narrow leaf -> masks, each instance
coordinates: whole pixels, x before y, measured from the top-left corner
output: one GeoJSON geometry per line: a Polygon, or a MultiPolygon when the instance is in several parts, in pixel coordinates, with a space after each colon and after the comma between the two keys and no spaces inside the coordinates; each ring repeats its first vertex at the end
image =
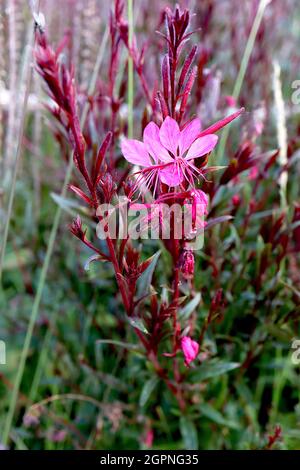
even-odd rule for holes
{"type": "Polygon", "coordinates": [[[108,148],[110,145],[112,136],[112,132],[108,132],[108,133],[105,138],[101,145],[97,156],[94,170],[93,175],[94,184],[96,184],[98,179],[99,175],[100,168],[108,148]]]}
{"type": "Polygon", "coordinates": [[[142,298],[140,297],[145,296],[145,294],[149,292],[150,287],[152,280],[153,274],[159,257],[161,252],[159,251],[151,257],[151,261],[149,265],[139,278],[137,282],[137,299],[142,298]]]}
{"type": "Polygon", "coordinates": [[[198,440],[197,431],[195,426],[193,422],[186,417],[182,416],[181,415],[180,422],[180,429],[184,444],[185,451],[186,450],[198,450],[198,440]]]}
{"type": "Polygon", "coordinates": [[[91,256],[87,259],[87,260],[84,265],[84,269],[85,271],[89,271],[90,265],[92,262],[101,260],[101,256],[100,258],[99,254],[95,254],[91,256]]]}
{"type": "Polygon", "coordinates": [[[149,334],[149,333],[143,322],[140,318],[134,317],[129,317],[128,320],[130,324],[132,327],[137,329],[145,334],[149,334]]]}
{"type": "Polygon", "coordinates": [[[110,344],[112,345],[121,347],[125,349],[132,350],[139,350],[139,346],[134,344],[122,342],[122,341],[113,340],[105,339],[101,339],[96,341],[97,344],[110,344]]]}
{"type": "Polygon", "coordinates": [[[200,382],[212,378],[220,376],[235,369],[240,367],[241,363],[231,362],[218,362],[212,363],[202,364],[195,373],[194,372],[192,377],[193,381],[200,382]]]}
{"type": "Polygon", "coordinates": [[[139,402],[140,407],[144,407],[148,401],[150,397],[157,385],[159,381],[157,377],[153,377],[144,384],[140,397],[139,402]]]}
{"type": "Polygon", "coordinates": [[[198,68],[194,67],[189,76],[186,83],[180,106],[179,115],[179,119],[180,121],[183,116],[186,108],[187,102],[197,74],[197,69],[198,68]]]}
{"type": "Polygon", "coordinates": [[[241,109],[225,118],[219,121],[203,131],[198,135],[198,138],[209,134],[212,134],[224,127],[242,114],[245,110],[245,108],[241,108],[241,109]]]}
{"type": "Polygon", "coordinates": [[[229,427],[229,428],[238,430],[240,428],[239,424],[233,421],[224,418],[222,414],[211,406],[205,403],[204,403],[199,406],[201,413],[201,414],[210,420],[222,426],[224,426],[229,427]]]}
{"type": "Polygon", "coordinates": [[[182,320],[187,320],[199,304],[201,300],[201,293],[197,293],[193,299],[184,307],[179,311],[179,318],[182,320]]]}
{"type": "Polygon", "coordinates": [[[93,203],[91,199],[79,188],[73,185],[70,185],[69,188],[77,195],[87,203],[90,205],[93,205],[93,203]]]}
{"type": "Polygon", "coordinates": [[[159,102],[161,110],[163,117],[164,120],[169,114],[168,106],[162,94],[161,94],[158,90],[157,95],[159,102]]]}
{"type": "Polygon", "coordinates": [[[179,94],[180,93],[187,75],[188,74],[194,59],[197,52],[197,46],[195,45],[192,49],[185,61],[179,78],[178,85],[177,94],[179,94]]]}
{"type": "Polygon", "coordinates": [[[168,103],[168,99],[170,90],[169,75],[170,75],[169,64],[169,60],[167,55],[165,55],[162,62],[162,71],[163,91],[163,95],[166,103],[168,103]]]}

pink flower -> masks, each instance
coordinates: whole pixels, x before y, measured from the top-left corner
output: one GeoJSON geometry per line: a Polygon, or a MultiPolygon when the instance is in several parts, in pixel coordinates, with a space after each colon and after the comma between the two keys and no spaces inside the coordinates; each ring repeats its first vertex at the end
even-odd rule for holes
{"type": "Polygon", "coordinates": [[[199,344],[188,336],[184,336],[181,340],[181,348],[183,352],[185,360],[185,365],[187,366],[197,357],[199,350],[199,344]]]}
{"type": "Polygon", "coordinates": [[[225,100],[227,105],[228,106],[233,108],[236,107],[237,103],[235,98],[234,97],[229,95],[230,96],[225,96],[225,100]]]}
{"type": "Polygon", "coordinates": [[[196,231],[205,227],[206,223],[204,220],[204,216],[208,214],[208,209],[207,211],[208,203],[208,197],[203,191],[195,189],[191,191],[192,201],[192,219],[193,231],[196,231]]]}
{"type": "Polygon", "coordinates": [[[141,172],[146,175],[146,183],[151,183],[157,174],[161,182],[171,187],[179,186],[186,179],[193,187],[194,179],[202,173],[193,163],[194,159],[202,156],[212,151],[216,144],[218,139],[217,135],[211,134],[200,137],[201,125],[198,117],[193,120],[180,131],[178,123],[168,115],[163,122],[160,128],[152,121],[144,128],[143,142],[133,139],[123,139],[121,146],[122,152],[125,158],[131,163],[144,167],[147,170],[141,172]]]}
{"type": "Polygon", "coordinates": [[[236,207],[238,207],[240,205],[241,201],[241,197],[237,194],[236,194],[232,196],[232,204],[236,207]]]}
{"type": "Polygon", "coordinates": [[[192,278],[194,274],[194,270],[195,262],[193,251],[184,249],[180,257],[179,262],[179,267],[184,277],[184,278],[188,279],[192,278]]]}
{"type": "Polygon", "coordinates": [[[144,444],[147,448],[151,448],[153,444],[154,437],[154,433],[152,429],[148,429],[148,430],[144,439],[144,444]]]}
{"type": "Polygon", "coordinates": [[[248,175],[248,180],[250,180],[251,181],[256,179],[259,173],[258,167],[257,166],[253,166],[250,170],[250,171],[248,175]]]}
{"type": "MultiPolygon", "coordinates": [[[[186,181],[193,187],[195,187],[195,180],[205,173],[194,165],[194,159],[198,158],[207,154],[213,150],[217,143],[218,138],[215,133],[235,119],[245,110],[242,107],[241,109],[217,122],[205,130],[201,131],[201,122],[197,117],[191,121],[180,130],[178,123],[172,118],[168,116],[165,118],[160,128],[154,122],[150,122],[144,129],[143,142],[133,139],[124,138],[121,143],[121,147],[123,155],[130,163],[143,167],[131,192],[131,195],[142,184],[149,186],[154,182],[154,193],[155,195],[158,179],[163,183],[171,187],[175,187],[186,181]]],[[[212,172],[220,167],[211,167],[212,172]]]]}

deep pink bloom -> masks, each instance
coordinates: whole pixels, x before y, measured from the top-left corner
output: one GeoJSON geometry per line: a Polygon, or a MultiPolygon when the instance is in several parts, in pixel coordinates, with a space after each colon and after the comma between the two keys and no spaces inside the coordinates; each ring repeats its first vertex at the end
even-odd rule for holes
{"type": "Polygon", "coordinates": [[[168,116],[163,122],[160,128],[152,121],[144,128],[143,142],[133,139],[123,139],[121,145],[122,152],[127,161],[145,168],[141,173],[146,176],[146,183],[151,183],[157,174],[161,182],[171,187],[177,186],[186,179],[190,185],[194,186],[194,179],[201,175],[201,171],[194,164],[194,159],[205,155],[213,150],[217,142],[218,138],[215,134],[210,134],[199,137],[201,126],[200,120],[196,118],[189,123],[181,131],[178,124],[175,120],[168,116]]]}
{"type": "Polygon", "coordinates": [[[188,191],[178,192],[170,192],[160,195],[152,204],[148,203],[137,203],[135,202],[130,204],[130,210],[139,211],[141,216],[139,221],[140,227],[140,233],[146,233],[148,230],[151,222],[151,227],[152,233],[159,234],[161,227],[169,227],[170,221],[168,201],[173,200],[176,196],[176,203],[181,202],[184,206],[184,215],[185,219],[182,227],[184,237],[189,240],[193,239],[198,234],[202,232],[206,225],[205,217],[208,213],[208,196],[201,190],[194,188],[188,191]]]}
{"type": "Polygon", "coordinates": [[[208,196],[201,190],[197,190],[195,189],[191,191],[192,203],[192,228],[194,232],[205,227],[206,223],[203,217],[208,214],[208,209],[207,211],[208,203],[208,196]]]}
{"type": "Polygon", "coordinates": [[[259,173],[258,167],[257,166],[253,166],[250,170],[250,171],[248,175],[248,180],[250,180],[251,181],[256,179],[259,173]]]}
{"type": "Polygon", "coordinates": [[[230,107],[234,107],[232,108],[236,107],[237,103],[235,98],[234,97],[229,95],[230,96],[225,96],[225,98],[226,104],[230,107]]]}
{"type": "Polygon", "coordinates": [[[146,433],[146,435],[144,439],[144,445],[149,448],[151,448],[153,444],[154,437],[154,433],[152,429],[149,429],[146,433]]]}
{"type": "Polygon", "coordinates": [[[185,365],[187,366],[197,357],[199,350],[199,344],[188,336],[184,336],[181,340],[181,348],[183,352],[185,360],[185,365]]]}
{"type": "Polygon", "coordinates": [[[180,270],[185,278],[188,279],[192,278],[194,274],[195,260],[193,252],[189,250],[184,249],[180,257],[179,262],[179,266],[180,270]]]}

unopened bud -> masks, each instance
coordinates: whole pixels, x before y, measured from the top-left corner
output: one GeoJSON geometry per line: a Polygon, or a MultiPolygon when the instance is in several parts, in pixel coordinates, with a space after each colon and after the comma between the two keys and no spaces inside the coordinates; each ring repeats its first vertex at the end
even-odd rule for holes
{"type": "Polygon", "coordinates": [[[194,269],[195,261],[193,252],[190,250],[186,250],[184,249],[180,257],[179,262],[179,268],[185,278],[188,279],[192,278],[194,275],[194,269]]]}

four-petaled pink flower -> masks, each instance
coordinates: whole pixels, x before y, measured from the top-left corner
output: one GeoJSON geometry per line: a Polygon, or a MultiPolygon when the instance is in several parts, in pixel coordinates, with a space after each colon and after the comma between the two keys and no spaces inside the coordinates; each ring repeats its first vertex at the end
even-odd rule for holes
{"type": "Polygon", "coordinates": [[[163,122],[160,128],[152,121],[145,127],[143,135],[143,142],[133,139],[128,139],[124,138],[121,143],[122,152],[125,158],[131,163],[144,167],[140,174],[141,179],[138,181],[137,186],[144,181],[149,186],[155,179],[155,186],[157,185],[157,175],[161,182],[171,187],[175,187],[181,184],[185,180],[192,186],[194,186],[194,180],[198,178],[202,171],[194,165],[194,159],[205,155],[212,151],[217,143],[218,138],[214,133],[200,136],[201,128],[200,119],[195,118],[181,130],[177,122],[172,118],[168,116],[163,122]]]}
{"type": "Polygon", "coordinates": [[[181,348],[183,352],[185,360],[185,365],[187,366],[197,357],[199,350],[199,344],[188,336],[184,336],[181,340],[181,348]]]}

